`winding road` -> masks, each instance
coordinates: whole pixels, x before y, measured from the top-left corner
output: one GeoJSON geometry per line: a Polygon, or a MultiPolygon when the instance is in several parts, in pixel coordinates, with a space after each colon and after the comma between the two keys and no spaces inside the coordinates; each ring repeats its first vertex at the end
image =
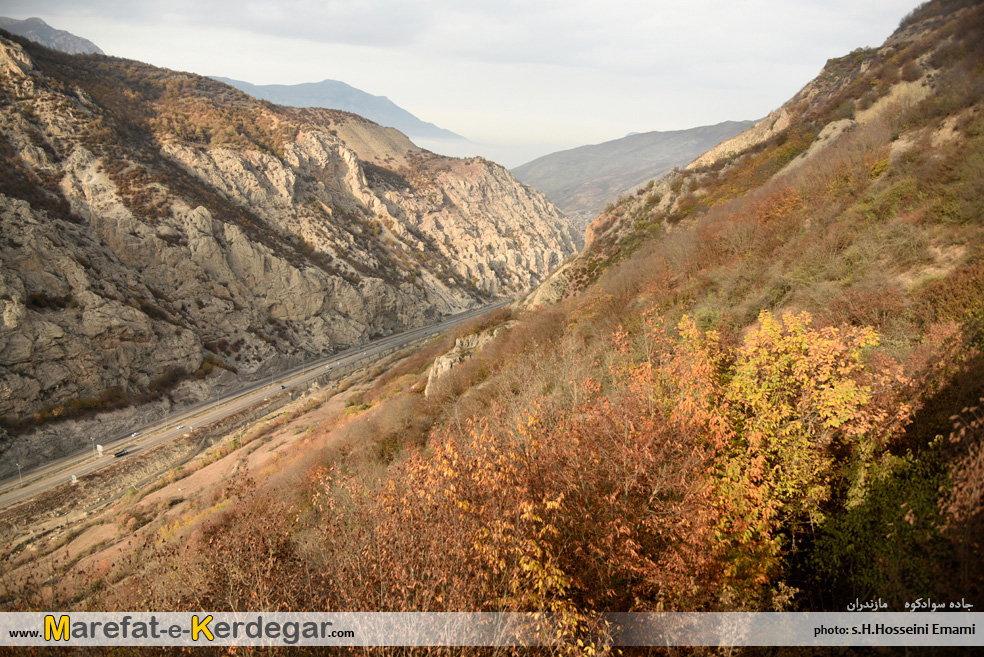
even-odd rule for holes
{"type": "Polygon", "coordinates": [[[0,483],[0,506],[7,508],[77,477],[89,474],[115,462],[114,453],[125,449],[127,454],[143,451],[180,436],[195,427],[203,427],[223,419],[273,395],[296,388],[327,373],[338,378],[418,340],[447,331],[453,327],[511,302],[507,300],[447,317],[440,323],[391,335],[250,384],[242,388],[200,403],[157,422],[138,428],[131,434],[92,440],[91,446],[76,453],[51,462],[0,483]],[[96,455],[96,444],[103,445],[103,457],[96,455]]]}

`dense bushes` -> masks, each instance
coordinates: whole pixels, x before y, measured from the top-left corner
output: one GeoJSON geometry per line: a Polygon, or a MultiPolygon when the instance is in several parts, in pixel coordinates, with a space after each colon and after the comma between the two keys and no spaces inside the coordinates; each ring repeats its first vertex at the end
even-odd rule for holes
{"type": "MultiPolygon", "coordinates": [[[[566,616],[574,633],[595,611],[755,607],[767,606],[784,590],[791,554],[816,540],[825,521],[878,489],[880,460],[907,420],[908,381],[888,362],[868,363],[861,354],[877,340],[871,329],[812,328],[807,315],[775,319],[766,314],[735,350],[687,320],[672,332],[654,315],[633,335],[621,330],[612,336],[607,366],[591,365],[597,354],[568,340],[559,359],[587,363],[552,369],[527,382],[541,394],[516,396],[511,407],[494,404],[480,418],[446,426],[429,439],[429,448],[392,467],[383,483],[334,467],[320,473],[315,503],[323,517],[322,558],[335,574],[324,593],[331,608],[389,610],[551,610],[566,616]],[[599,374],[570,381],[556,379],[564,370],[599,374]],[[574,394],[557,396],[548,384],[575,387],[574,394]]],[[[832,529],[829,540],[839,541],[843,530],[832,529]]]]}

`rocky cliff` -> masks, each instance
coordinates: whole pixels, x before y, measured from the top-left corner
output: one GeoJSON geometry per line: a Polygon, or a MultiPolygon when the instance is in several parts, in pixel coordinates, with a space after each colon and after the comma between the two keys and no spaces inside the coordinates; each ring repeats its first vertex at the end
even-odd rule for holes
{"type": "Polygon", "coordinates": [[[343,112],[282,108],[257,101],[216,81],[113,58],[60,54],[23,41],[0,40],[0,226],[0,417],[3,421],[0,462],[27,465],[88,443],[84,419],[98,412],[114,412],[114,431],[169,408],[380,335],[432,321],[442,315],[529,289],[580,246],[576,232],[545,198],[490,161],[445,159],[415,147],[403,134],[343,112]]]}

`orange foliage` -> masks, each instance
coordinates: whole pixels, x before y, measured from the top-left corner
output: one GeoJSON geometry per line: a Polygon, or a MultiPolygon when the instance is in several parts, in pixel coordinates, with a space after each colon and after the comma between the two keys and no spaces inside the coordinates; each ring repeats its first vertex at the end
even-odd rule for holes
{"type": "Polygon", "coordinates": [[[551,611],[561,615],[573,635],[599,611],[716,608],[722,591],[751,590],[741,598],[751,603],[781,575],[789,540],[819,522],[843,472],[859,472],[906,422],[910,409],[897,398],[907,380],[898,368],[869,369],[861,355],[878,340],[872,328],[812,328],[809,314],[774,319],[765,312],[737,350],[723,345],[715,332],[701,332],[689,317],[671,332],[655,314],[647,314],[645,329],[634,337],[619,329],[604,382],[587,376],[566,407],[538,397],[510,422],[501,406],[457,430],[453,424],[432,437],[433,451],[414,454],[378,486],[335,470],[324,473],[317,503],[323,511],[326,559],[336,571],[336,605],[342,609],[551,611]]]}
{"type": "Polygon", "coordinates": [[[714,377],[715,366],[708,347],[699,343],[676,354],[653,319],[647,358],[632,358],[624,332],[616,337],[620,355],[610,369],[618,388],[604,395],[600,381],[583,381],[574,408],[558,409],[536,400],[508,430],[494,431],[495,418],[470,422],[462,434],[449,429],[434,438],[434,454],[413,456],[376,492],[357,480],[330,473],[323,478],[327,493],[318,497],[326,512],[325,541],[335,548],[361,543],[369,546],[351,566],[361,584],[343,604],[362,609],[482,609],[554,611],[579,623],[586,618],[580,610],[628,609],[705,603],[718,572],[710,544],[713,519],[705,514],[712,491],[705,475],[715,444],[702,438],[719,420],[702,388],[714,377]]]}

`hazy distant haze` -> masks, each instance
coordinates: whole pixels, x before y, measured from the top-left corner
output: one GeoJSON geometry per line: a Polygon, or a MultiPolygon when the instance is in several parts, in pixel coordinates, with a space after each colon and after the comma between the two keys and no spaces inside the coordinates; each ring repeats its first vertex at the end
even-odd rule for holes
{"type": "Polygon", "coordinates": [[[106,0],[6,0],[0,3],[0,14],[20,18],[39,16],[53,26],[91,40],[109,54],[177,69],[244,80],[256,84],[295,84],[331,78],[387,98],[421,118],[485,145],[488,156],[512,167],[553,151],[616,139],[632,132],[679,129],[762,116],[785,101],[831,57],[840,56],[862,44],[877,45],[897,26],[900,17],[919,4],[912,0],[779,2],[772,0],[638,2],[586,0],[520,2],[513,0],[472,3],[383,0],[347,1],[190,1],[117,3],[106,0]]]}

